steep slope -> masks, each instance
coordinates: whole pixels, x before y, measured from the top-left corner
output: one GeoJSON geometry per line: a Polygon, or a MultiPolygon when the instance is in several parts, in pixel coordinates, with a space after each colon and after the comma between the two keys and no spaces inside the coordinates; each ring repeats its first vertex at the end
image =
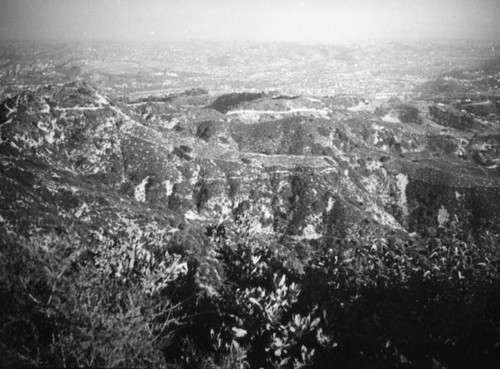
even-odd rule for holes
{"type": "Polygon", "coordinates": [[[2,221],[15,232],[26,233],[36,233],[43,229],[64,231],[69,226],[85,233],[91,230],[104,229],[112,230],[116,222],[138,221],[142,218],[153,221],[165,222],[166,216],[144,207],[138,202],[125,200],[119,191],[125,175],[123,144],[123,134],[119,127],[129,119],[127,115],[111,104],[106,98],[84,84],[74,83],[59,87],[45,87],[32,92],[26,92],[4,102],[1,106],[1,178],[2,221]]]}
{"type": "MultiPolygon", "coordinates": [[[[481,135],[468,136],[457,131],[444,132],[424,114],[424,122],[407,123],[384,119],[369,101],[348,109],[329,98],[296,97],[260,95],[224,108],[222,114],[205,103],[215,100],[203,91],[195,98],[171,98],[166,101],[138,102],[127,106],[115,103],[84,83],[76,82],[61,86],[49,86],[21,93],[0,105],[1,158],[0,199],[2,204],[0,221],[12,232],[33,233],[54,229],[62,232],[70,226],[82,234],[96,231],[112,233],[119,225],[156,223],[173,233],[185,224],[214,225],[246,215],[254,218],[257,232],[277,234],[292,242],[391,230],[406,233],[455,220],[474,232],[484,227],[497,227],[500,210],[500,174],[496,165],[482,165],[475,160],[487,150],[491,162],[498,160],[498,142],[486,137],[487,144],[481,146],[481,135]]],[[[220,96],[219,101],[233,101],[220,96]]]]}

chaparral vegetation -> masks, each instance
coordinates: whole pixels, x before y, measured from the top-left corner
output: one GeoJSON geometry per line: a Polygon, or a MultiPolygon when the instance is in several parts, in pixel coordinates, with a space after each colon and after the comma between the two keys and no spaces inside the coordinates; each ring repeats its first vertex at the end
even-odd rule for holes
{"type": "Polygon", "coordinates": [[[337,238],[333,242],[289,247],[286,241],[255,234],[252,216],[244,216],[235,221],[209,227],[204,233],[194,229],[169,238],[159,229],[125,228],[117,238],[95,233],[90,240],[82,240],[74,234],[53,234],[30,238],[9,234],[1,240],[1,305],[0,337],[3,365],[22,364],[38,366],[82,367],[275,368],[437,368],[495,368],[500,354],[500,287],[498,235],[487,232],[474,239],[452,225],[431,230],[427,237],[403,237],[393,234],[337,238]]]}

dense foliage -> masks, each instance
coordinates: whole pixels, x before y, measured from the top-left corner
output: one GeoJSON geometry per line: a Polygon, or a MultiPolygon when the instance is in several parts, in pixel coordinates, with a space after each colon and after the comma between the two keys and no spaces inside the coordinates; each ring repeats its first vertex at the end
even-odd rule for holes
{"type": "Polygon", "coordinates": [[[154,317],[161,315],[166,316],[176,308],[163,293],[166,287],[186,270],[186,265],[180,262],[179,258],[168,254],[155,254],[146,247],[150,244],[161,243],[163,234],[130,229],[120,238],[115,240],[95,233],[90,242],[82,242],[75,233],[70,236],[51,234],[28,239],[6,232],[0,243],[0,310],[0,347],[3,364],[26,364],[38,366],[137,367],[157,367],[162,363],[162,359],[154,345],[168,319],[156,324],[154,317]]]}
{"type": "Polygon", "coordinates": [[[144,230],[131,227],[115,238],[97,233],[86,243],[76,237],[52,234],[28,239],[6,232],[1,242],[0,319],[0,346],[4,364],[27,364],[39,366],[162,367],[169,366],[191,368],[477,368],[496,368],[500,363],[500,293],[498,236],[485,232],[474,240],[454,227],[434,229],[426,238],[393,235],[351,238],[347,235],[327,244],[305,245],[293,240],[278,240],[273,236],[256,233],[252,218],[241,216],[233,223],[215,225],[206,230],[190,226],[171,237],[156,228],[144,230]]]}
{"type": "Polygon", "coordinates": [[[244,92],[240,93],[232,93],[219,96],[211,105],[212,108],[222,113],[226,113],[232,108],[242,103],[252,101],[260,98],[265,95],[262,93],[257,93],[244,92]]]}

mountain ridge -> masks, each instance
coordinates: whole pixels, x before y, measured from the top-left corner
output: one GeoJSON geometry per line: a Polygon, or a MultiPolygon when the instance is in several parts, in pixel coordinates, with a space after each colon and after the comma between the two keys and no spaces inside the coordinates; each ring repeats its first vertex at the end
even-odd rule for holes
{"type": "Polygon", "coordinates": [[[260,230],[308,242],[326,237],[333,232],[356,233],[367,227],[380,232],[390,230],[408,234],[431,225],[439,225],[439,214],[446,210],[448,220],[454,217],[465,227],[476,230],[484,226],[493,226],[498,213],[499,172],[456,154],[460,139],[423,127],[421,123],[389,123],[367,110],[360,111],[333,105],[327,98],[295,97],[290,101],[296,106],[311,105],[325,113],[320,116],[299,110],[290,112],[289,99],[276,101],[272,96],[261,94],[251,101],[239,100],[237,94],[232,97],[236,102],[226,108],[226,115],[213,111],[209,102],[222,97],[211,97],[202,91],[202,106],[183,105],[182,94],[171,103],[148,102],[128,106],[114,102],[83,82],[73,82],[62,86],[48,86],[15,96],[0,105],[2,172],[2,221],[20,232],[36,232],[37,228],[59,223],[62,230],[70,223],[87,232],[95,227],[111,231],[119,222],[158,223],[173,233],[183,224],[195,222],[202,228],[234,219],[234,214],[244,206],[256,218],[260,230]],[[259,108],[275,106],[276,115],[261,114],[259,108]],[[254,116],[249,120],[230,113],[242,110],[254,116]],[[432,141],[446,140],[444,150],[432,141]],[[170,111],[169,120],[162,118],[162,111],[170,111]],[[358,222],[364,218],[367,226],[358,222]]]}

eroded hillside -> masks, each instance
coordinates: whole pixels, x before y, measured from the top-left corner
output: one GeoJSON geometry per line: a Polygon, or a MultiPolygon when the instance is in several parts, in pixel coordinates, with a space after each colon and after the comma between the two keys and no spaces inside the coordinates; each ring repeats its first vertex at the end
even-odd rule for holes
{"type": "Polygon", "coordinates": [[[347,101],[330,97],[288,96],[275,94],[214,96],[203,90],[172,95],[165,101],[135,102],[127,105],[113,101],[85,83],[75,82],[61,86],[47,86],[17,95],[1,103],[2,197],[2,222],[15,232],[32,233],[42,229],[74,227],[83,231],[112,232],[117,224],[155,222],[174,232],[181,224],[193,222],[202,226],[221,224],[243,211],[258,218],[258,232],[276,234],[296,240],[312,240],[336,234],[355,234],[363,229],[409,233],[457,219],[465,228],[476,231],[484,227],[496,227],[499,210],[498,129],[495,121],[468,126],[445,124],[443,120],[460,122],[463,116],[449,108],[445,120],[436,111],[443,111],[442,104],[408,104],[351,99],[347,101]]]}

